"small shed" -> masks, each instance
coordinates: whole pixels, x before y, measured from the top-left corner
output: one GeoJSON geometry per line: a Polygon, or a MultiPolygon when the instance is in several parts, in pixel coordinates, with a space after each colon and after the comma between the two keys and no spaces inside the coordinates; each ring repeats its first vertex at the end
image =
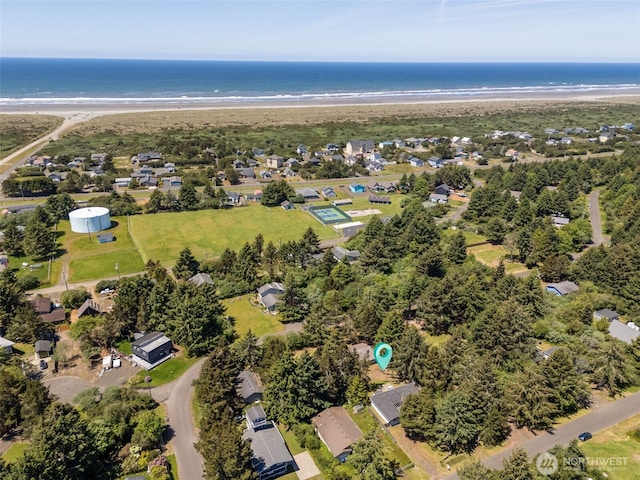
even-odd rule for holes
{"type": "Polygon", "coordinates": [[[295,207],[290,201],[286,200],[279,205],[285,210],[290,210],[295,209],[295,207]]]}
{"type": "Polygon", "coordinates": [[[37,359],[41,359],[49,357],[51,354],[52,348],[50,340],[39,340],[35,342],[35,354],[37,359]]]}
{"type": "Polygon", "coordinates": [[[99,243],[107,243],[115,241],[115,236],[111,233],[101,233],[103,234],[98,234],[97,237],[99,243]]]}

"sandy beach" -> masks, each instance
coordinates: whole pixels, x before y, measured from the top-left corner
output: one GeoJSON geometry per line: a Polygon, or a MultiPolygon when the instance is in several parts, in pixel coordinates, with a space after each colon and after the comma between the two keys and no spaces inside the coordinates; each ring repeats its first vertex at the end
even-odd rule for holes
{"type": "Polygon", "coordinates": [[[367,122],[390,117],[449,117],[517,112],[531,112],[551,108],[560,108],[564,105],[572,107],[602,105],[640,105],[640,89],[615,92],[610,90],[585,92],[530,93],[505,96],[482,95],[477,97],[459,96],[416,98],[388,98],[364,99],[358,102],[344,100],[292,102],[285,101],[244,103],[222,102],[132,102],[126,99],[104,103],[71,103],[28,105],[0,105],[0,114],[36,114],[60,116],[66,119],[58,134],[69,131],[85,134],[106,130],[125,133],[133,130],[156,131],[161,129],[188,125],[192,127],[222,127],[232,125],[266,126],[321,123],[329,121],[360,121],[367,122]]]}

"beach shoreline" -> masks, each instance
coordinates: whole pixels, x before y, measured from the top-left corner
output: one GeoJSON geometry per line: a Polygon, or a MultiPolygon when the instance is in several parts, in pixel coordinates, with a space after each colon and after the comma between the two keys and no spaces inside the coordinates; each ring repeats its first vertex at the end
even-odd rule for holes
{"type": "Polygon", "coordinates": [[[98,99],[89,101],[82,100],[54,103],[14,104],[0,104],[0,114],[37,114],[61,116],[67,118],[80,115],[84,120],[100,116],[133,113],[181,111],[224,110],[250,110],[336,108],[388,107],[395,106],[437,106],[462,104],[489,105],[510,103],[517,104],[556,102],[565,103],[590,102],[640,104],[640,89],[629,89],[624,91],[604,90],[595,90],[587,92],[552,92],[500,94],[490,94],[473,96],[463,95],[449,95],[445,98],[436,96],[412,97],[384,97],[353,99],[342,99],[338,98],[324,99],[289,100],[285,99],[262,101],[226,101],[179,99],[173,100],[151,100],[138,101],[134,99],[111,99],[107,102],[102,102],[98,99]]]}

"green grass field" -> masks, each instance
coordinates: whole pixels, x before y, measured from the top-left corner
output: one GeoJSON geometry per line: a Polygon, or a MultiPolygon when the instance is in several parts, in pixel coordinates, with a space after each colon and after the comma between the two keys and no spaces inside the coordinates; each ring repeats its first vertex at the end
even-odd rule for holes
{"type": "Polygon", "coordinates": [[[166,361],[149,371],[139,371],[130,381],[130,383],[134,384],[140,388],[153,387],[159,386],[171,382],[179,377],[199,359],[195,358],[176,357],[166,361]],[[146,376],[151,376],[151,381],[148,385],[144,381],[146,376]]]}
{"type": "Polygon", "coordinates": [[[23,456],[29,444],[28,442],[15,442],[8,448],[2,456],[3,460],[8,463],[11,463],[17,460],[23,456]]]}
{"type": "Polygon", "coordinates": [[[592,439],[579,445],[592,464],[598,464],[600,469],[607,474],[610,480],[640,480],[640,442],[631,437],[631,432],[640,429],[640,415],[636,415],[606,430],[595,433],[592,439]],[[611,467],[602,466],[604,462],[610,462],[611,467]]]}
{"type": "Polygon", "coordinates": [[[235,320],[234,328],[238,335],[244,335],[249,329],[258,337],[269,334],[275,333],[284,329],[284,325],[279,321],[277,316],[265,313],[263,307],[253,305],[251,300],[255,298],[255,294],[248,294],[238,297],[221,300],[221,303],[227,308],[227,314],[235,320]]]}
{"type": "Polygon", "coordinates": [[[101,244],[97,241],[96,234],[89,235],[71,232],[69,221],[60,222],[59,226],[64,232],[63,241],[69,260],[70,271],[68,280],[72,282],[78,282],[95,279],[114,277],[119,273],[114,267],[117,263],[120,275],[144,271],[144,264],[131,238],[127,232],[126,217],[113,217],[111,222],[116,225],[105,232],[112,233],[117,239],[113,242],[101,244]]]}
{"type": "Polygon", "coordinates": [[[277,246],[282,242],[300,239],[308,227],[312,227],[321,240],[339,236],[334,230],[321,224],[308,213],[299,209],[286,211],[279,207],[268,208],[256,205],[243,208],[238,208],[227,210],[206,210],[191,212],[167,213],[131,216],[131,231],[144,262],[150,259],[159,260],[167,266],[173,265],[182,249],[189,247],[197,259],[202,259],[209,255],[217,256],[227,248],[238,250],[247,242],[252,242],[259,233],[263,234],[266,244],[270,241],[277,246]]]}

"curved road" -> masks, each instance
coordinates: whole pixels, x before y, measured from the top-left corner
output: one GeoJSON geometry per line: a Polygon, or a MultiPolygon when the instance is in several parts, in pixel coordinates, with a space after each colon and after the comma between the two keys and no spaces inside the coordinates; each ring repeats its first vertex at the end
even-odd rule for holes
{"type": "Polygon", "coordinates": [[[193,393],[192,384],[198,377],[203,364],[207,358],[202,358],[191,367],[175,382],[151,389],[151,394],[155,400],[166,405],[169,419],[169,424],[173,432],[172,440],[180,478],[187,480],[198,480],[204,478],[204,461],[193,445],[198,441],[198,433],[194,424],[191,406],[191,400],[193,393]]]}
{"type": "MultiPolygon", "coordinates": [[[[515,448],[524,448],[530,458],[544,452],[553,446],[560,444],[567,445],[581,433],[587,431],[596,434],[600,431],[615,425],[624,420],[640,413],[640,392],[635,393],[598,407],[594,407],[593,411],[561,426],[550,433],[541,432],[537,437],[514,446],[484,460],[485,465],[492,468],[501,468],[503,460],[509,456],[515,448]]],[[[459,480],[458,474],[450,474],[442,478],[446,480],[459,480]]]]}

